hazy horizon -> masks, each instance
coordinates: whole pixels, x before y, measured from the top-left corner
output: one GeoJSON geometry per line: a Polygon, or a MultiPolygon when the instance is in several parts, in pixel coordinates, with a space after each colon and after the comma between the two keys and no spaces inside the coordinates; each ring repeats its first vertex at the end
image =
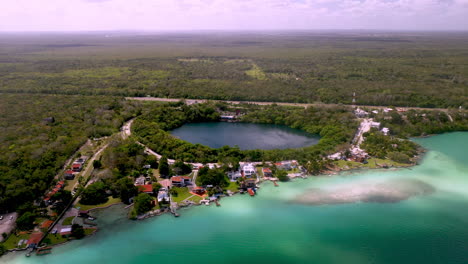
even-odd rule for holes
{"type": "Polygon", "coordinates": [[[225,0],[185,0],[163,1],[141,0],[130,1],[122,0],[50,0],[46,2],[37,0],[18,0],[3,5],[0,15],[0,32],[92,32],[115,31],[166,32],[199,31],[278,31],[331,30],[412,31],[467,31],[468,0],[239,0],[235,1],[225,0]]]}

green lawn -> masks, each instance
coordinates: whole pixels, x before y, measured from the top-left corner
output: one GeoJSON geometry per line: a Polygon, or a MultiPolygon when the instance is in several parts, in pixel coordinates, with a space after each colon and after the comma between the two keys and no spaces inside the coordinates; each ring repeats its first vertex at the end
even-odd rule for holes
{"type": "Polygon", "coordinates": [[[45,239],[48,243],[48,245],[53,245],[62,243],[68,241],[68,238],[65,238],[63,237],[59,234],[48,234],[46,238],[45,239]]]}
{"type": "Polygon", "coordinates": [[[91,228],[84,228],[85,235],[87,236],[92,234],[97,231],[97,229],[91,228]]]}
{"type": "MultiPolygon", "coordinates": [[[[30,234],[24,234],[17,236],[15,234],[11,234],[6,241],[3,242],[3,244],[7,249],[11,249],[18,248],[18,242],[23,239],[27,239],[26,240],[29,238],[30,234]]],[[[22,248],[26,247],[26,243],[22,245],[22,248]]]]}
{"type": "Polygon", "coordinates": [[[187,187],[174,187],[170,188],[173,189],[177,190],[178,194],[177,196],[172,196],[172,201],[175,202],[179,203],[192,195],[189,191],[187,187]]]}
{"type": "Polygon", "coordinates": [[[251,77],[260,80],[266,80],[267,78],[266,74],[264,72],[258,65],[254,64],[252,65],[252,69],[245,71],[246,74],[251,77]]]}
{"type": "Polygon", "coordinates": [[[75,217],[76,216],[72,216],[65,218],[62,223],[62,225],[72,225],[72,222],[75,217]]]}
{"type": "Polygon", "coordinates": [[[229,184],[226,188],[226,190],[229,190],[233,192],[237,192],[238,190],[239,184],[238,186],[237,182],[229,182],[229,184]]]}
{"type": "Polygon", "coordinates": [[[193,196],[188,200],[195,202],[195,203],[199,203],[202,199],[203,201],[203,198],[199,196],[195,195],[193,196]]]}
{"type": "Polygon", "coordinates": [[[120,203],[122,199],[118,198],[109,197],[109,199],[106,203],[95,205],[83,205],[78,202],[75,206],[75,207],[80,209],[81,210],[90,210],[96,208],[106,207],[113,204],[120,203]]]}

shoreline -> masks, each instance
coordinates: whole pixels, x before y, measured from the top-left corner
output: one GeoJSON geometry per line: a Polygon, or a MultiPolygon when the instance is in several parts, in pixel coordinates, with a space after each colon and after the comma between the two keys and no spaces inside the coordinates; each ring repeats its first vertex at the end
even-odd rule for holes
{"type": "MultiPolygon", "coordinates": [[[[290,177],[290,180],[281,182],[283,183],[287,183],[296,179],[297,178],[308,179],[312,177],[331,177],[343,173],[347,172],[351,173],[356,172],[363,171],[380,169],[387,170],[410,169],[411,167],[418,166],[420,162],[425,156],[428,150],[422,147],[421,146],[416,156],[412,159],[412,163],[407,165],[399,166],[392,166],[387,168],[381,167],[377,167],[373,168],[369,167],[359,167],[344,169],[338,167],[337,166],[338,170],[325,170],[316,175],[310,175],[290,177]]],[[[167,213],[172,214],[170,210],[167,208],[163,211],[156,212],[152,211],[148,212],[144,217],[133,219],[136,221],[142,221],[151,218],[157,217],[167,213]]],[[[182,205],[178,203],[177,206],[177,210],[182,209],[188,209],[195,206],[195,208],[204,204],[199,203],[190,203],[182,205]]],[[[102,207],[98,207],[87,210],[89,211],[104,210],[116,205],[125,204],[122,202],[118,202],[102,207]]],[[[274,182],[270,179],[262,179],[257,183],[259,188],[266,182],[274,182]]],[[[27,247],[22,249],[12,249],[6,251],[5,255],[9,253],[14,252],[26,251],[27,247]]],[[[77,239],[73,239],[49,246],[52,247],[61,246],[70,242],[77,239]]],[[[94,235],[100,230],[96,226],[96,230],[91,234],[85,236],[81,239],[86,239],[86,238],[94,235]]],[[[237,191],[229,195],[225,195],[221,197],[230,197],[241,193],[237,191]]],[[[413,138],[427,138],[438,134],[423,136],[413,138]]],[[[128,206],[132,205],[126,205],[125,210],[128,206]]]]}

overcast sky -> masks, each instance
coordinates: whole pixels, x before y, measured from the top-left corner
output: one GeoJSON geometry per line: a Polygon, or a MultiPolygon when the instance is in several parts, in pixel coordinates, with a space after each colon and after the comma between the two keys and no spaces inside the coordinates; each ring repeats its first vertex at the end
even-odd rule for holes
{"type": "Polygon", "coordinates": [[[468,0],[0,0],[0,31],[52,31],[111,30],[147,30],[151,31],[172,30],[258,30],[267,29],[271,30],[298,29],[380,29],[403,30],[468,30],[468,0]]]}

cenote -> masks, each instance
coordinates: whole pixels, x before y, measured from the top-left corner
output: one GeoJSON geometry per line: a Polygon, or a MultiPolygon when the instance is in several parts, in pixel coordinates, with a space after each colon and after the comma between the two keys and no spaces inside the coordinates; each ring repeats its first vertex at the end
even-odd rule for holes
{"type": "Polygon", "coordinates": [[[241,150],[262,149],[275,149],[298,148],[317,144],[320,138],[318,135],[314,135],[301,130],[295,129],[281,125],[242,123],[216,122],[204,122],[202,123],[192,123],[186,124],[181,127],[171,131],[171,134],[179,138],[195,144],[200,144],[215,148],[219,148],[226,145],[233,147],[238,146],[241,150]]]}
{"type": "Polygon", "coordinates": [[[100,231],[94,236],[55,247],[51,255],[25,257],[25,252],[10,253],[0,259],[0,263],[28,264],[97,263],[129,264],[138,263],[202,263],[211,264],[244,262],[261,264],[308,263],[333,264],[413,264],[417,263],[446,264],[464,264],[468,263],[468,167],[468,154],[468,133],[458,132],[415,140],[429,150],[419,165],[409,168],[344,172],[338,175],[297,179],[274,188],[271,182],[262,183],[257,196],[238,195],[221,199],[221,206],[200,206],[179,210],[180,218],[168,214],[138,222],[127,220],[123,206],[115,206],[97,213],[100,231]],[[364,199],[357,202],[355,195],[384,195],[389,192],[399,194],[399,200],[364,199]],[[334,195],[340,190],[340,204],[326,197],[334,195]],[[320,196],[302,200],[317,190],[320,196]],[[426,192],[428,186],[432,191],[426,192]]]}

